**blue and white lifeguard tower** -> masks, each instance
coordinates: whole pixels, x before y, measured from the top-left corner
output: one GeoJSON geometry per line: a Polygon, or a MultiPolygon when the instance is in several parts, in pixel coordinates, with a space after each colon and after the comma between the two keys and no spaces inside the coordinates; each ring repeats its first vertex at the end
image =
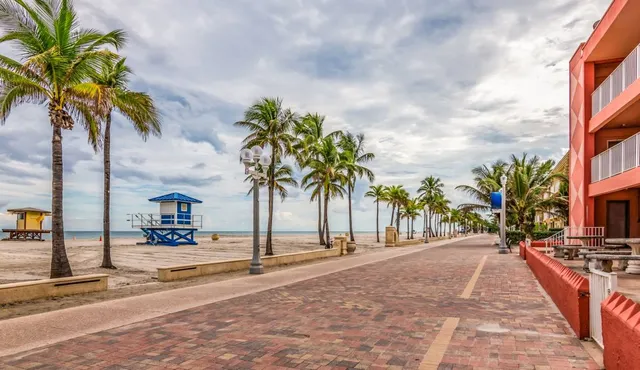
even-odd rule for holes
{"type": "Polygon", "coordinates": [[[146,244],[155,245],[175,246],[184,245],[197,245],[195,238],[195,232],[202,227],[202,215],[192,215],[192,205],[203,203],[199,200],[179,193],[174,192],[169,194],[149,199],[150,202],[160,203],[160,214],[145,214],[143,213],[131,215],[132,228],[140,228],[144,233],[147,239],[146,244]]]}

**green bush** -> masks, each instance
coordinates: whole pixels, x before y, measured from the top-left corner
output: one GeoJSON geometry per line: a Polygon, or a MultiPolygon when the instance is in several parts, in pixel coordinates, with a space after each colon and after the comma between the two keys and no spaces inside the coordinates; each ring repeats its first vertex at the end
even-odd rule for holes
{"type": "Polygon", "coordinates": [[[555,231],[534,231],[533,234],[533,240],[542,240],[552,236],[558,232],[555,231]]]}
{"type": "Polygon", "coordinates": [[[506,241],[509,246],[513,246],[518,244],[520,241],[524,241],[526,237],[526,233],[519,231],[507,231],[506,234],[506,241]]]}

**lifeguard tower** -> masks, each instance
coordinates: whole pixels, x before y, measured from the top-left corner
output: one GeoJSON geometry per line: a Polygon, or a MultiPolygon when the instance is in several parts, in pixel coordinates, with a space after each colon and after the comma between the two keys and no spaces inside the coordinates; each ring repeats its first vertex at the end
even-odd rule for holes
{"type": "Polygon", "coordinates": [[[192,205],[202,203],[202,201],[196,199],[176,192],[149,199],[150,202],[160,203],[160,214],[148,214],[140,213],[131,215],[132,228],[140,228],[144,233],[147,239],[146,244],[155,245],[175,246],[184,245],[197,245],[195,238],[195,231],[202,227],[202,215],[192,215],[192,205]]]}
{"type": "Polygon", "coordinates": [[[3,233],[8,233],[9,237],[3,240],[17,240],[44,241],[42,235],[50,233],[52,231],[43,229],[43,222],[46,217],[51,215],[51,211],[28,207],[26,208],[12,209],[8,209],[6,213],[17,215],[16,228],[14,229],[2,229],[3,233]]]}

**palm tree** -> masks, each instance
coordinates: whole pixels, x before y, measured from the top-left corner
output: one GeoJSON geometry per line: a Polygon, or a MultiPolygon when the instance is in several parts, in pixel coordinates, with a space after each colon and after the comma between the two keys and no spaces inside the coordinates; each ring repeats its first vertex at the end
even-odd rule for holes
{"type": "Polygon", "coordinates": [[[385,200],[389,203],[387,204],[392,206],[390,226],[393,226],[396,213],[396,207],[399,203],[403,196],[404,188],[403,190],[403,185],[394,185],[386,187],[387,196],[385,200]]]}
{"type": "MultiPolygon", "coordinates": [[[[277,193],[280,197],[282,202],[288,197],[288,193],[287,186],[297,188],[299,183],[293,178],[293,170],[291,166],[279,162],[275,164],[275,176],[274,187],[277,193]]],[[[259,186],[262,187],[268,186],[268,180],[262,177],[259,181],[259,186]]],[[[252,182],[253,180],[252,175],[248,175],[243,182],[252,182]]],[[[247,194],[247,195],[251,195],[253,192],[253,186],[251,186],[247,194]]]]}
{"type": "Polygon", "coordinates": [[[243,148],[250,148],[254,146],[269,147],[271,151],[272,164],[267,171],[268,191],[269,195],[268,204],[268,217],[266,247],[266,255],[273,255],[272,237],[275,183],[275,166],[284,156],[292,153],[295,138],[292,134],[293,129],[298,121],[298,116],[291,109],[283,107],[281,98],[262,98],[249,107],[244,113],[244,120],[236,122],[235,126],[248,129],[251,133],[243,140],[243,148]]]}
{"type": "Polygon", "coordinates": [[[365,134],[359,134],[355,136],[349,132],[340,137],[339,146],[342,150],[341,154],[346,167],[347,187],[350,240],[354,243],[355,239],[353,230],[352,203],[352,193],[355,187],[356,178],[366,177],[370,183],[374,181],[375,177],[372,171],[362,165],[363,164],[369,162],[375,158],[375,154],[365,152],[364,146],[365,134]]]}
{"type": "Polygon", "coordinates": [[[491,207],[491,193],[500,191],[501,187],[501,181],[500,179],[502,175],[507,175],[509,171],[509,167],[507,163],[499,159],[488,167],[485,165],[479,166],[472,169],[472,173],[474,177],[475,186],[463,185],[456,186],[456,189],[466,193],[476,202],[472,203],[461,204],[460,207],[466,209],[480,211],[490,211],[491,207]]]}
{"type": "Polygon", "coordinates": [[[380,243],[379,230],[379,204],[381,200],[385,200],[387,196],[387,189],[385,186],[381,185],[374,186],[372,185],[367,193],[365,193],[365,197],[369,197],[374,198],[374,202],[376,203],[376,228],[377,242],[380,243]]]}
{"type": "Polygon", "coordinates": [[[104,46],[112,46],[118,49],[125,45],[125,31],[117,30],[104,34],[95,30],[80,28],[77,15],[70,0],[39,0],[30,5],[22,0],[1,0],[0,5],[0,26],[4,32],[0,42],[12,42],[17,48],[22,60],[18,61],[6,56],[0,56],[0,120],[4,124],[12,109],[24,103],[47,104],[52,132],[52,257],[50,274],[52,278],[72,276],[72,272],[66,253],[63,220],[63,169],[62,130],[71,130],[77,120],[89,134],[89,141],[96,151],[100,145],[100,123],[95,117],[104,115],[89,99],[89,92],[95,90],[95,85],[88,80],[96,71],[96,67],[116,56],[113,52],[106,50],[104,46]]]}
{"type": "Polygon", "coordinates": [[[426,226],[427,232],[433,235],[431,222],[432,216],[434,212],[433,208],[436,195],[443,194],[444,185],[441,180],[441,179],[433,176],[429,176],[421,181],[421,185],[418,190],[418,193],[422,199],[429,207],[429,215],[425,210],[425,220],[428,224],[426,226]]]}
{"type": "Polygon", "coordinates": [[[401,217],[407,219],[407,239],[413,239],[413,227],[415,219],[420,216],[420,208],[418,207],[419,199],[407,199],[404,205],[404,207],[401,213],[401,217]]]}
{"type": "MultiPolygon", "coordinates": [[[[295,146],[295,151],[296,161],[300,169],[305,169],[310,158],[318,158],[318,149],[324,138],[324,125],[325,117],[316,113],[307,113],[294,127],[294,132],[298,139],[295,146]]],[[[315,192],[316,196],[312,196],[311,201],[317,200],[318,204],[318,232],[320,245],[326,245],[322,229],[322,186],[315,192]]],[[[328,134],[327,136],[337,138],[342,134],[341,131],[335,131],[328,134]]]]}
{"type": "MultiPolygon", "coordinates": [[[[458,230],[458,223],[460,222],[461,218],[461,213],[459,209],[451,209],[450,214],[450,222],[453,223],[453,228],[454,230],[458,230]]],[[[450,228],[450,235],[451,233],[451,226],[450,228]]]]}
{"type": "Polygon", "coordinates": [[[161,136],[161,129],[160,116],[154,105],[153,99],[146,93],[130,91],[128,88],[129,76],[132,72],[125,64],[125,57],[115,63],[109,60],[104,63],[98,73],[92,75],[92,81],[95,85],[95,89],[89,92],[90,97],[105,113],[104,120],[105,124],[103,145],[104,167],[104,199],[103,232],[104,236],[103,245],[103,258],[101,267],[115,269],[111,260],[110,229],[110,151],[112,112],[115,110],[129,120],[138,134],[146,141],[149,135],[161,136]]]}
{"type": "Polygon", "coordinates": [[[437,233],[440,237],[442,234],[442,216],[446,214],[449,210],[450,200],[446,199],[443,193],[436,193],[432,199],[432,204],[433,210],[430,206],[430,210],[434,213],[436,217],[436,224],[438,227],[437,233]]]}
{"type": "Polygon", "coordinates": [[[553,207],[559,196],[555,194],[547,198],[544,195],[554,180],[566,178],[563,173],[553,173],[554,160],[541,161],[539,157],[535,156],[530,158],[524,153],[520,158],[512,155],[512,169],[507,189],[507,207],[516,217],[518,228],[529,235],[532,233],[535,223],[535,213],[553,207]]]}
{"type": "Polygon", "coordinates": [[[348,180],[345,174],[346,167],[341,156],[333,137],[324,137],[318,149],[317,158],[311,158],[306,166],[311,170],[308,174],[303,177],[301,183],[304,190],[312,190],[312,196],[319,196],[320,189],[324,197],[324,213],[323,230],[328,244],[330,240],[330,234],[328,216],[328,207],[330,199],[338,198],[344,198],[345,190],[343,186],[348,180]]]}

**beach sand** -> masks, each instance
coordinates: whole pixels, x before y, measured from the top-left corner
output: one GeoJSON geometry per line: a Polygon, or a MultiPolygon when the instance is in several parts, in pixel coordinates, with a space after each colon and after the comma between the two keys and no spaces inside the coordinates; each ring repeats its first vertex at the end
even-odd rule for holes
{"type": "MultiPolygon", "coordinates": [[[[102,260],[102,243],[98,241],[84,240],[66,240],[66,249],[74,275],[82,275],[100,273],[109,274],[109,290],[105,292],[54,298],[4,305],[0,311],[0,320],[108,300],[151,293],[159,291],[203,284],[246,276],[247,270],[201,277],[187,280],[163,283],[157,281],[157,267],[203,262],[251,257],[252,236],[221,236],[220,240],[214,242],[204,237],[198,238],[199,245],[174,247],[135,245],[145,239],[133,239],[117,238],[112,240],[112,258],[117,270],[98,268],[102,260]]],[[[51,242],[28,242],[0,241],[0,284],[33,280],[45,279],[49,277],[51,242]]],[[[318,242],[318,234],[274,235],[274,253],[281,254],[322,249],[318,242]]],[[[384,250],[384,243],[376,243],[375,233],[356,234],[357,246],[356,254],[369,253],[384,250]]],[[[296,265],[265,268],[266,273],[292,267],[296,265]]],[[[321,263],[326,260],[315,260],[303,264],[321,263]]],[[[264,236],[261,241],[261,250],[264,255],[264,236]]]]}
{"type": "MultiPolygon", "coordinates": [[[[102,242],[95,240],[66,240],[66,249],[74,275],[105,273],[110,275],[109,282],[110,289],[131,285],[144,284],[155,282],[157,277],[157,268],[176,265],[244,258],[250,258],[252,251],[252,236],[221,236],[220,240],[214,242],[208,237],[199,237],[197,246],[182,246],[176,247],[136,245],[137,242],[143,242],[144,238],[134,239],[112,239],[112,260],[117,270],[99,268],[102,260],[102,242]]],[[[51,242],[0,241],[0,284],[49,278],[51,253],[51,242]]],[[[274,253],[281,254],[322,249],[318,242],[318,234],[296,235],[274,235],[274,253]]],[[[367,253],[385,246],[375,242],[375,234],[361,234],[357,236],[358,248],[356,253],[367,253]]],[[[264,236],[261,241],[262,254],[264,254],[264,236]]]]}

